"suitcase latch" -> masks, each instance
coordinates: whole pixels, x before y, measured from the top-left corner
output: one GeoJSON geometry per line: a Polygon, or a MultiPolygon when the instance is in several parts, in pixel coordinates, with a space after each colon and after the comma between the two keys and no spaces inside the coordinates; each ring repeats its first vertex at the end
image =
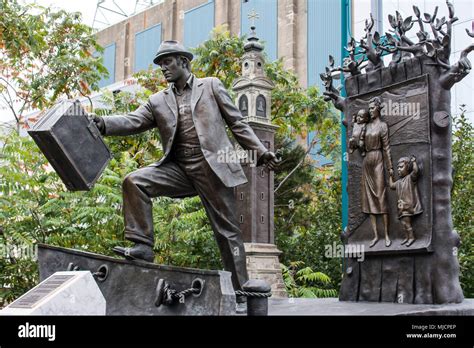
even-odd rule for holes
{"type": "Polygon", "coordinates": [[[96,139],[100,137],[100,133],[97,127],[92,119],[87,127],[92,136],[96,139]]]}

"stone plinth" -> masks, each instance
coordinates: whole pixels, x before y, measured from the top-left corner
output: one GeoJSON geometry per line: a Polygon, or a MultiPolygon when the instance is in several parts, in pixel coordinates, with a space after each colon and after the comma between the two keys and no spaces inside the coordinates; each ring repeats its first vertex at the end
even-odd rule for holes
{"type": "Polygon", "coordinates": [[[278,257],[281,253],[274,244],[258,243],[244,243],[247,256],[247,267],[249,275],[249,279],[263,279],[271,285],[272,297],[287,297],[282,275],[280,264],[278,257]]]}
{"type": "Polygon", "coordinates": [[[56,272],[38,285],[13,302],[0,312],[0,315],[105,315],[106,311],[106,302],[90,271],[74,271],[72,272],[56,272]]]}

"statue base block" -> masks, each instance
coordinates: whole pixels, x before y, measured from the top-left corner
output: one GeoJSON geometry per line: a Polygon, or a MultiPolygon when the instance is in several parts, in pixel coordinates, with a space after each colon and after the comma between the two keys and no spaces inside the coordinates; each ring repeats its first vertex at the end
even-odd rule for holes
{"type": "Polygon", "coordinates": [[[106,315],[235,315],[236,302],[234,290],[231,281],[231,272],[185,268],[154,264],[142,261],[132,261],[71,249],[39,244],[38,249],[38,257],[40,276],[40,281],[44,280],[56,272],[70,270],[87,270],[93,274],[98,286],[106,301],[106,315]],[[168,283],[173,290],[180,291],[197,287],[201,289],[200,293],[191,293],[176,300],[171,304],[154,305],[158,297],[157,288],[160,278],[168,283]]]}
{"type": "Polygon", "coordinates": [[[101,315],[105,315],[106,309],[106,302],[93,277],[89,271],[74,271],[72,272],[56,272],[38,285],[10,304],[4,309],[0,311],[0,315],[101,315]]]}

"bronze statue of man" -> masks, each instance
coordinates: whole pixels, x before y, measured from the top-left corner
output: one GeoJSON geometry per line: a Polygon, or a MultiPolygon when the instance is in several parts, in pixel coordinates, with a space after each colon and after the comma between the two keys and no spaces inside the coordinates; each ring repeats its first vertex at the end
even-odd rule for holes
{"type": "Polygon", "coordinates": [[[100,117],[93,118],[101,133],[107,136],[124,136],[138,133],[157,128],[160,135],[164,153],[163,158],[155,163],[131,173],[125,177],[123,184],[123,206],[125,225],[125,238],[136,243],[132,248],[114,247],[115,251],[129,259],[139,259],[152,262],[154,258],[154,236],[151,198],[161,196],[180,198],[199,195],[211,224],[220,250],[225,270],[231,271],[234,289],[240,289],[248,279],[245,253],[242,236],[236,214],[234,187],[247,182],[245,175],[239,163],[222,163],[218,154],[233,148],[227,135],[224,123],[228,126],[234,137],[243,148],[257,153],[258,165],[265,164],[272,171],[278,163],[276,155],[266,149],[243,118],[219,79],[213,77],[205,78],[198,78],[191,73],[189,65],[194,56],[176,41],[163,41],[153,61],[159,65],[170,87],[153,95],[146,103],[127,115],[100,117]]]}

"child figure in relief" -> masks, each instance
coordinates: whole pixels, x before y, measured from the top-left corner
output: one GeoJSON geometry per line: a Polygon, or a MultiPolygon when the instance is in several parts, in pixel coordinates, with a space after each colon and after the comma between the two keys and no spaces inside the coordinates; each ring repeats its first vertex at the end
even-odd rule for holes
{"type": "Polygon", "coordinates": [[[352,155],[355,149],[360,149],[361,156],[365,157],[365,145],[364,140],[366,128],[366,124],[369,122],[370,116],[368,110],[360,109],[357,115],[353,115],[352,126],[353,124],[352,135],[349,141],[349,151],[352,155]]]}
{"type": "Polygon", "coordinates": [[[398,217],[403,225],[405,232],[405,238],[400,244],[404,244],[408,247],[413,244],[416,239],[413,231],[412,222],[413,217],[422,213],[423,211],[417,188],[417,181],[419,174],[419,169],[414,155],[409,158],[405,157],[400,158],[397,165],[399,180],[394,181],[393,175],[389,177],[389,182],[391,190],[396,190],[397,196],[398,217]]]}

